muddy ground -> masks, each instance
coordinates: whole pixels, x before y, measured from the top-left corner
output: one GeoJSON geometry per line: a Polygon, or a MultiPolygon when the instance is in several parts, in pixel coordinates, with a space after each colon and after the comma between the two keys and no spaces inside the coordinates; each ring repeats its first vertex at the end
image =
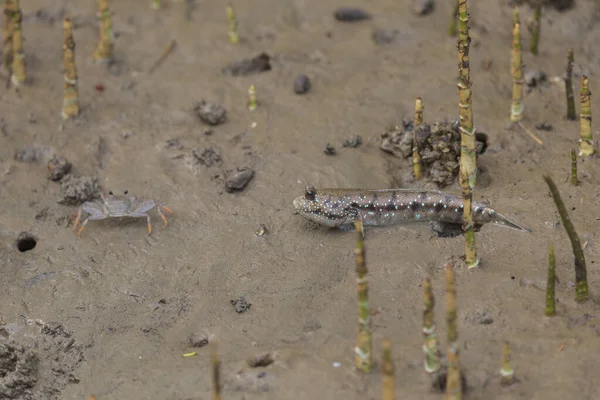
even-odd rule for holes
{"type": "MultiPolygon", "coordinates": [[[[19,399],[139,399],[208,399],[210,392],[209,341],[218,341],[223,368],[224,399],[380,398],[380,373],[363,376],[353,370],[353,349],[356,337],[354,234],[317,228],[292,212],[292,198],[302,194],[305,186],[384,188],[416,185],[406,178],[410,162],[381,151],[381,133],[411,117],[416,96],[423,97],[426,122],[457,118],[458,107],[456,39],[447,34],[452,1],[437,1],[430,15],[415,16],[411,1],[233,1],[239,20],[240,45],[229,44],[223,1],[166,1],[163,11],[152,11],[149,1],[113,1],[116,64],[109,68],[91,63],[98,36],[95,1],[23,1],[25,50],[30,81],[17,91],[13,86],[0,94],[2,126],[0,137],[0,398],[19,399]],[[153,209],[154,233],[148,237],[144,219],[91,221],[78,241],[69,222],[78,200],[94,191],[94,177],[101,191],[128,192],[162,200],[174,211],[165,230],[153,209]],[[62,18],[67,11],[73,20],[82,112],[75,121],[62,123],[62,18]],[[266,52],[272,69],[251,75],[233,76],[222,71],[228,64],[266,52]],[[226,108],[225,123],[213,126],[201,121],[195,108],[201,100],[226,108]],[[369,20],[352,23],[337,22],[332,15],[339,6],[359,6],[373,15],[369,20]],[[57,154],[73,164],[71,174],[56,182],[48,179],[47,160],[57,154]],[[256,172],[242,191],[227,192],[226,179],[243,167],[256,172]],[[248,367],[247,358],[270,352],[275,362],[265,367],[248,367]],[[147,71],[172,39],[177,49],[149,75],[147,71]],[[313,83],[307,94],[294,93],[294,79],[305,73],[313,83]],[[32,235],[35,248],[21,252],[15,242],[22,231],[32,235]],[[253,113],[246,108],[249,85],[255,84],[259,105],[253,113]],[[358,147],[343,147],[344,140],[360,134],[363,141],[358,147]],[[328,143],[337,150],[333,156],[323,152],[328,143]],[[264,236],[255,235],[260,223],[267,227],[264,236]],[[242,297],[252,306],[231,303],[242,297]]],[[[596,1],[578,0],[574,8],[561,12],[545,7],[539,56],[524,53],[527,70],[543,71],[549,79],[526,94],[524,125],[544,142],[540,145],[521,129],[507,129],[511,93],[510,56],[512,10],[506,1],[483,0],[471,3],[473,104],[475,125],[489,136],[489,147],[478,161],[485,177],[474,198],[489,200],[494,208],[533,230],[528,234],[486,225],[476,237],[482,267],[469,271],[462,265],[463,239],[438,238],[424,225],[368,230],[367,245],[376,360],[380,360],[380,339],[389,336],[393,345],[398,399],[437,399],[422,368],[422,279],[432,276],[441,342],[445,346],[443,263],[456,260],[461,355],[472,399],[599,399],[600,291],[598,224],[600,217],[600,159],[579,160],[579,187],[569,184],[570,150],[577,147],[579,123],[565,120],[564,72],[568,47],[575,49],[575,89],[583,72],[589,75],[592,94],[600,92],[600,12],[596,1]],[[569,242],[541,174],[553,175],[585,247],[592,299],[582,306],[574,303],[573,258],[569,242]],[[548,244],[556,248],[558,317],[544,318],[544,294],[548,244]],[[510,340],[519,383],[507,390],[500,386],[498,372],[502,342],[510,340]],[[552,125],[549,131],[534,128],[543,121],[552,125]]],[[[531,8],[520,6],[522,22],[532,15],[531,8]]],[[[592,115],[600,115],[597,98],[592,95],[592,115]]],[[[527,50],[530,35],[524,28],[523,46],[527,50]]],[[[456,183],[444,190],[460,194],[456,183]]]]}

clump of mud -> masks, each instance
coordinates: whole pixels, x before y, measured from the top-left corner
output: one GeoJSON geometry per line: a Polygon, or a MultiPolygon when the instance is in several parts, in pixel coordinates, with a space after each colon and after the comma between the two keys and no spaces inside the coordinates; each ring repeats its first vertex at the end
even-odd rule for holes
{"type": "Polygon", "coordinates": [[[84,359],[82,345],[77,343],[71,332],[65,330],[61,324],[46,324],[40,321],[30,321],[27,333],[22,332],[9,334],[9,330],[0,326],[0,399],[39,400],[51,400],[60,398],[61,392],[67,385],[80,382],[74,374],[75,370],[84,359]]]}
{"type": "Polygon", "coordinates": [[[24,347],[16,343],[3,340],[0,343],[0,398],[5,399],[23,399],[32,398],[32,389],[36,384],[38,380],[37,376],[38,370],[39,360],[36,355],[24,347]]]}
{"type": "MultiPolygon", "coordinates": [[[[404,120],[402,127],[393,127],[382,134],[380,148],[384,151],[404,160],[412,155],[414,145],[420,155],[425,178],[434,183],[440,188],[452,185],[456,181],[459,170],[461,139],[458,121],[451,121],[437,122],[432,125],[424,123],[414,128],[412,121],[404,120]]],[[[476,132],[476,139],[477,144],[476,151],[478,155],[483,154],[487,147],[487,134],[476,132]]]]}

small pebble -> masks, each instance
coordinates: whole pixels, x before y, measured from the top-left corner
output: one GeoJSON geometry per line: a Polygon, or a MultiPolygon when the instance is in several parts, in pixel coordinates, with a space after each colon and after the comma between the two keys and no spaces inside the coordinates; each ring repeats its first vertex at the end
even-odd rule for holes
{"type": "Polygon", "coordinates": [[[253,169],[244,168],[233,173],[227,177],[226,182],[226,192],[230,193],[244,189],[247,184],[253,179],[255,172],[253,169]]]}
{"type": "Polygon", "coordinates": [[[536,123],[535,127],[537,130],[550,131],[553,129],[553,125],[547,122],[542,122],[537,124],[536,123]]]}
{"type": "Polygon", "coordinates": [[[346,139],[343,144],[343,147],[350,147],[355,148],[361,145],[362,143],[362,137],[359,135],[357,135],[346,139]]]}
{"type": "Polygon", "coordinates": [[[270,365],[274,362],[274,358],[272,354],[270,353],[263,353],[249,359],[248,360],[248,366],[252,368],[265,367],[270,365]]]}
{"type": "Polygon", "coordinates": [[[327,155],[335,155],[336,153],[336,149],[329,143],[327,143],[324,149],[324,153],[327,155]]]}
{"type": "Polygon", "coordinates": [[[205,167],[210,167],[214,165],[218,165],[222,163],[222,159],[219,153],[218,153],[211,147],[206,148],[198,148],[193,150],[192,153],[196,161],[202,165],[207,166],[205,167]]]}
{"type": "Polygon", "coordinates": [[[429,14],[433,11],[434,7],[434,0],[413,0],[413,4],[412,8],[413,12],[417,15],[422,16],[429,14]]]}
{"type": "Polygon", "coordinates": [[[376,44],[380,45],[384,45],[393,43],[397,38],[400,32],[398,29],[388,29],[378,28],[373,31],[372,35],[372,39],[376,44]]]}
{"type": "Polygon", "coordinates": [[[304,94],[308,92],[310,90],[311,86],[311,82],[308,76],[304,75],[300,75],[295,79],[294,84],[294,90],[296,94],[304,94]]]}
{"type": "Polygon", "coordinates": [[[238,313],[243,313],[250,309],[250,308],[252,304],[247,301],[244,296],[242,296],[237,299],[233,300],[230,301],[233,306],[235,307],[235,311],[238,313]]]}
{"type": "Polygon", "coordinates": [[[371,15],[362,9],[356,8],[343,7],[338,9],[334,12],[334,16],[336,20],[343,22],[353,22],[371,19],[371,15]]]}
{"type": "Polygon", "coordinates": [[[255,233],[258,236],[263,236],[266,232],[266,226],[264,224],[260,224],[255,233]]]}
{"type": "Polygon", "coordinates": [[[264,52],[250,59],[244,59],[240,61],[234,62],[228,65],[222,69],[222,73],[226,75],[235,76],[242,76],[264,72],[269,71],[272,69],[270,62],[271,58],[268,54],[264,52]]]}
{"type": "Polygon", "coordinates": [[[70,173],[72,166],[73,165],[63,157],[59,156],[56,156],[50,160],[47,165],[48,169],[48,179],[54,181],[58,181],[62,179],[66,174],[70,173]]]}
{"type": "Polygon", "coordinates": [[[199,118],[205,123],[209,124],[214,126],[222,124],[226,121],[227,112],[225,108],[219,105],[215,104],[207,103],[206,101],[202,100],[195,106],[194,110],[199,118]]]}
{"type": "Polygon", "coordinates": [[[532,88],[544,83],[547,79],[547,74],[542,71],[530,70],[525,73],[525,82],[528,87],[532,88]]]}
{"type": "Polygon", "coordinates": [[[205,346],[209,343],[209,339],[208,335],[204,332],[195,333],[194,331],[194,333],[190,333],[190,334],[187,339],[188,345],[193,348],[200,348],[205,346]]]}

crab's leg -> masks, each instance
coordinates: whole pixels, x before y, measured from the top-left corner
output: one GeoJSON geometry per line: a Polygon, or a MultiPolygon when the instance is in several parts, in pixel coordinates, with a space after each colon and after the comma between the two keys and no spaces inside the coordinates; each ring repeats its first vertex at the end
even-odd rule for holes
{"type": "Polygon", "coordinates": [[[81,234],[85,228],[85,227],[89,220],[89,217],[85,219],[81,225],[77,233],[78,240],[79,239],[81,238],[81,234]]]}
{"type": "Polygon", "coordinates": [[[147,215],[148,232],[148,234],[149,236],[152,232],[152,228],[150,215],[148,213],[147,215]]]}
{"type": "Polygon", "coordinates": [[[161,210],[161,208],[162,208],[166,209],[164,210],[171,214],[173,213],[168,207],[164,206],[159,206],[157,209],[159,214],[162,219],[164,223],[164,227],[163,225],[162,229],[167,228],[168,222],[166,217],[161,210]]]}
{"type": "Polygon", "coordinates": [[[81,208],[78,208],[75,212],[72,219],[74,222],[73,221],[74,226],[73,231],[76,231],[78,225],[80,221],[81,215],[81,208]]]}

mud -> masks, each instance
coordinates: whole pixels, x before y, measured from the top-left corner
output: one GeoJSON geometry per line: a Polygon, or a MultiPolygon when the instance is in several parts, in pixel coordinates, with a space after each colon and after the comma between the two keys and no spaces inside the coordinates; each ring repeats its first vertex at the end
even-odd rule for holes
{"type": "MultiPolygon", "coordinates": [[[[21,1],[29,84],[0,92],[0,399],[99,399],[204,399],[210,397],[210,343],[217,342],[222,365],[223,399],[381,398],[381,376],[378,369],[364,376],[353,369],[356,334],[356,280],[353,249],[355,234],[316,227],[293,213],[292,202],[307,186],[381,189],[436,184],[411,180],[410,160],[380,150],[382,133],[413,119],[416,96],[423,99],[426,124],[458,119],[456,38],[447,37],[454,2],[436,1],[427,15],[416,15],[412,8],[428,2],[387,0],[349,3],[260,0],[234,3],[241,43],[229,44],[224,3],[215,1],[164,1],[160,12],[141,1],[112,1],[116,61],[108,67],[91,61],[98,37],[96,2],[21,1]],[[112,190],[158,199],[175,212],[164,230],[154,209],[150,214],[158,227],[148,236],[144,218],[91,221],[79,241],[70,220],[78,204],[112,190]],[[63,121],[62,18],[68,14],[73,22],[81,113],[74,121],[63,121]],[[335,12],[342,7],[361,9],[368,18],[350,22],[336,21],[335,12]],[[205,123],[194,108],[202,99],[227,111],[212,107],[205,123]],[[296,95],[295,78],[304,75],[310,79],[310,91],[296,95]],[[36,240],[36,246],[20,252],[18,242],[21,232],[36,240]],[[151,74],[147,73],[173,39],[178,44],[151,74]],[[57,182],[47,178],[63,161],[72,165],[57,182]],[[248,110],[248,87],[256,86],[258,108],[248,110]],[[253,305],[240,314],[230,300],[243,297],[253,305]],[[346,139],[361,137],[359,147],[343,147],[346,139]],[[269,229],[257,236],[260,223],[269,229]]],[[[523,27],[524,63],[537,84],[526,91],[524,127],[541,139],[540,145],[523,128],[508,128],[511,96],[510,57],[512,9],[509,1],[471,1],[471,56],[474,124],[487,135],[487,147],[477,162],[483,177],[473,196],[534,231],[528,234],[486,225],[476,235],[481,268],[468,271],[459,261],[465,250],[462,236],[439,237],[424,224],[368,230],[366,243],[375,360],[379,363],[381,338],[390,338],[396,370],[397,399],[439,399],[422,367],[422,278],[431,276],[436,301],[436,319],[442,350],[446,347],[443,264],[450,258],[456,261],[460,353],[470,399],[600,399],[600,304],[599,255],[600,159],[579,159],[579,186],[570,185],[571,149],[577,148],[579,121],[566,121],[564,75],[569,47],[575,50],[574,87],[577,94],[582,74],[588,74],[592,95],[592,115],[600,115],[596,93],[600,93],[600,7],[592,0],[544,8],[538,57],[528,53],[530,33],[523,27]],[[552,174],[584,246],[592,298],[584,305],[575,304],[572,249],[541,175],[552,174]],[[548,244],[554,244],[557,263],[557,317],[543,317],[548,244]],[[518,384],[503,389],[498,372],[504,340],[510,341],[518,384]],[[544,122],[551,130],[535,128],[544,122]]],[[[519,8],[524,27],[534,12],[526,3],[519,8]]],[[[461,191],[454,181],[443,189],[455,195],[461,191]]],[[[7,82],[7,70],[0,69],[0,80],[7,82]]]]}

